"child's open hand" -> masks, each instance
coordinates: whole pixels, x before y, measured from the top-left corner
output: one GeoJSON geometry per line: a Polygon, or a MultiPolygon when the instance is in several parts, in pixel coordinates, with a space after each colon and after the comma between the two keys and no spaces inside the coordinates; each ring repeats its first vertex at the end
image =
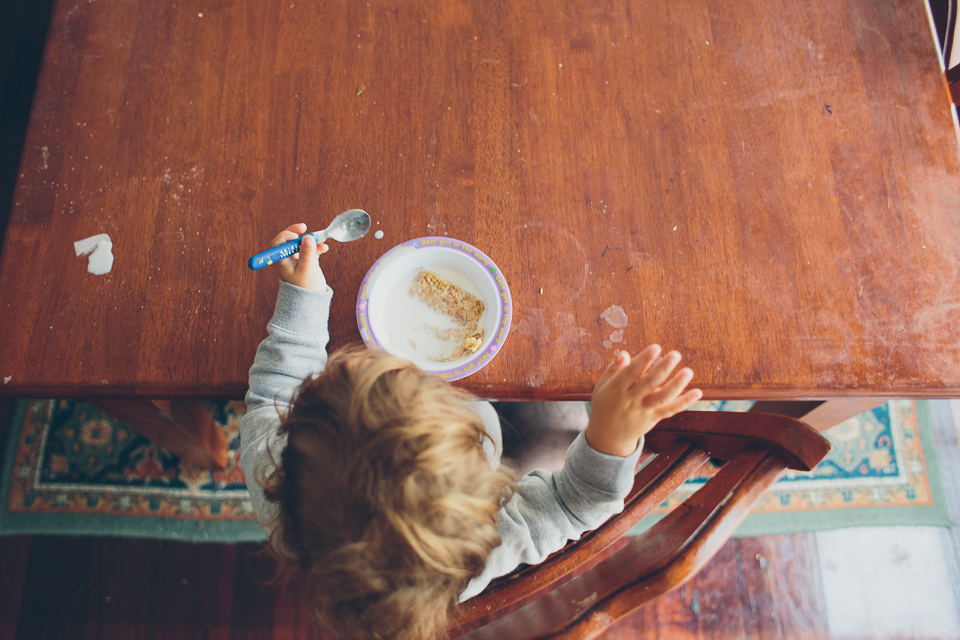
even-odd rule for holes
{"type": "Polygon", "coordinates": [[[672,372],[682,358],[678,352],[672,351],[660,358],[661,348],[657,345],[650,345],[632,360],[628,352],[621,352],[595,385],[586,437],[589,445],[599,452],[622,457],[629,456],[636,450],[640,437],[649,431],[661,420],[684,410],[703,396],[699,389],[684,390],[693,378],[693,371],[685,367],[671,377],[672,372]]]}
{"type": "MultiPolygon", "coordinates": [[[[319,255],[328,251],[329,247],[324,243],[317,243],[313,236],[305,236],[301,242],[299,252],[276,263],[281,279],[289,283],[308,289],[319,291],[325,290],[327,286],[325,279],[319,265],[319,255]]],[[[306,233],[307,225],[303,223],[297,223],[289,227],[276,236],[270,246],[274,247],[297,238],[306,233]]]]}

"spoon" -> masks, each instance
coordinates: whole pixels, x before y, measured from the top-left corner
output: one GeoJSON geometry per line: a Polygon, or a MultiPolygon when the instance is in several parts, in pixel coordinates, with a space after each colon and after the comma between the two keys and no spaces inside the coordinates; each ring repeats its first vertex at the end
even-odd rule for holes
{"type": "MultiPolygon", "coordinates": [[[[369,231],[371,224],[370,216],[364,211],[359,209],[352,209],[338,215],[325,230],[311,233],[305,235],[312,235],[318,243],[328,239],[332,239],[341,242],[350,242],[361,238],[369,231]]],[[[248,264],[251,269],[258,270],[291,256],[299,251],[303,236],[296,239],[277,246],[253,256],[249,259],[248,264]]]]}

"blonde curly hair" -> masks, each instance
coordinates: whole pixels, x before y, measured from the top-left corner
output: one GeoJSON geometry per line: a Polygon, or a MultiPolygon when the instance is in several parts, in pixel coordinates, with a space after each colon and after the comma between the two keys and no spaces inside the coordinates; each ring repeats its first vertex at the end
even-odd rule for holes
{"type": "Polygon", "coordinates": [[[424,640],[442,635],[468,581],[482,572],[489,553],[502,542],[496,526],[498,508],[509,498],[515,475],[509,465],[493,470],[482,446],[490,437],[469,402],[476,399],[434,376],[427,375],[411,363],[383,352],[354,347],[332,354],[324,371],[301,384],[279,429],[287,436],[288,444],[270,472],[259,475],[267,498],[278,504],[279,514],[270,544],[282,568],[297,565],[305,574],[312,612],[323,626],[352,639],[424,640]]]}

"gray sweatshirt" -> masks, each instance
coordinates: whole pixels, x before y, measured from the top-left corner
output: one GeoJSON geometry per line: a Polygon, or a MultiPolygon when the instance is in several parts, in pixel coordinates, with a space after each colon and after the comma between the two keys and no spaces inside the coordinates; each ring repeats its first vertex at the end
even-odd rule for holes
{"type": "MultiPolygon", "coordinates": [[[[572,540],[602,524],[609,516],[622,510],[625,497],[632,485],[634,469],[643,444],[627,459],[594,451],[581,433],[567,451],[564,468],[556,472],[535,470],[525,475],[516,485],[513,496],[500,510],[497,522],[503,543],[492,551],[482,574],[471,581],[461,596],[461,602],[480,593],[494,578],[508,574],[522,564],[537,564],[572,540]]],[[[277,511],[277,505],[267,500],[255,477],[255,469],[265,461],[269,465],[268,447],[277,461],[287,441],[276,434],[281,419],[278,410],[288,408],[294,390],[308,375],[322,371],[327,362],[328,320],[333,291],[311,291],[281,281],[275,313],[267,328],[269,335],[259,346],[250,374],[250,386],[246,396],[247,412],[239,424],[241,443],[241,464],[255,511],[268,536],[277,511]]],[[[495,444],[484,447],[493,467],[499,464],[502,440],[498,416],[489,402],[475,402],[474,406],[495,444]]]]}

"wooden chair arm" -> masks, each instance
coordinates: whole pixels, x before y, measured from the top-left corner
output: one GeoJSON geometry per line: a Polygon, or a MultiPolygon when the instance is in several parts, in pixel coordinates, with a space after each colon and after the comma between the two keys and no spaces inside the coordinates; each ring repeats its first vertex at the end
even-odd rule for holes
{"type": "Polygon", "coordinates": [[[711,457],[729,461],[746,448],[754,446],[765,446],[781,454],[787,468],[802,471],[811,471],[831,448],[829,442],[814,429],[795,419],[775,414],[751,413],[749,420],[744,420],[742,415],[732,412],[695,412],[687,411],[662,421],[646,435],[646,446],[657,452],[677,439],[696,442],[709,452],[711,457]]]}

